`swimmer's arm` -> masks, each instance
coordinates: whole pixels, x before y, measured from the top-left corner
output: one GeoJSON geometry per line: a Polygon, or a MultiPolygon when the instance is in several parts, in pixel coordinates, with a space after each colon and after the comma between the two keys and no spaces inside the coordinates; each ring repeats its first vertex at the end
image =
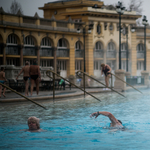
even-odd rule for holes
{"type": "Polygon", "coordinates": [[[41,77],[40,68],[38,66],[38,73],[40,79],[41,77]]]}
{"type": "Polygon", "coordinates": [[[116,119],[110,112],[102,111],[97,111],[99,112],[95,112],[91,114],[91,117],[95,116],[96,119],[99,115],[103,115],[109,117],[109,119],[114,119],[112,120],[116,119]]]}
{"type": "Polygon", "coordinates": [[[100,115],[109,116],[110,113],[109,112],[101,111],[97,111],[99,112],[95,112],[90,115],[90,117],[96,116],[94,117],[96,118],[100,115]]]}
{"type": "Polygon", "coordinates": [[[24,67],[23,67],[18,75],[17,74],[16,81],[20,75],[24,70],[24,67]]]}
{"type": "Polygon", "coordinates": [[[3,74],[3,78],[4,78],[6,82],[7,80],[5,76],[5,71],[3,74]]]}

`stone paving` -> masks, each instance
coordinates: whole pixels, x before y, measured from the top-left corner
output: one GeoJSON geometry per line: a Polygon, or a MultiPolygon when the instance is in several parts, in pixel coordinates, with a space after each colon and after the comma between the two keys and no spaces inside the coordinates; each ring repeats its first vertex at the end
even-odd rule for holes
{"type": "MultiPolygon", "coordinates": [[[[67,90],[56,90],[55,93],[55,98],[57,99],[61,98],[77,96],[84,95],[84,92],[79,89],[75,88],[72,88],[71,90],[68,88],[65,89],[67,90]]],[[[27,100],[23,97],[17,94],[10,91],[8,91],[5,93],[6,97],[3,97],[3,95],[1,95],[0,102],[4,102],[2,103],[9,102],[25,101],[27,100]]],[[[44,100],[49,99],[53,100],[53,91],[40,91],[38,96],[36,93],[36,91],[34,91],[32,96],[30,96],[26,97],[32,100],[44,100]]],[[[86,88],[85,90],[90,93],[93,94],[91,93],[96,93],[111,92],[111,90],[103,90],[103,88],[86,88]]],[[[24,97],[24,92],[19,93],[22,94],[24,97]]]]}

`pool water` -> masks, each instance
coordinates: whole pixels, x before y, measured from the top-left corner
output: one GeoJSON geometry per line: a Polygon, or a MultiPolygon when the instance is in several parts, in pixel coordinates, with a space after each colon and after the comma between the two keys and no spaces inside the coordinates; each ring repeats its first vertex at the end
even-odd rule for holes
{"type": "Polygon", "coordinates": [[[52,150],[75,150],[79,149],[84,150],[92,150],[96,149],[109,150],[114,150],[118,149],[123,150],[134,150],[132,149],[140,150],[144,150],[149,149],[150,143],[150,98],[149,89],[141,91],[145,94],[132,91],[124,93],[128,98],[123,98],[119,95],[114,93],[104,94],[93,94],[102,100],[102,103],[87,95],[85,99],[83,97],[77,98],[70,98],[66,100],[57,101],[53,103],[49,101],[39,102],[50,109],[45,110],[36,105],[29,102],[25,103],[5,104],[0,104],[0,149],[23,150],[29,149],[32,150],[42,149],[47,150],[51,149],[52,150]],[[96,119],[88,117],[92,113],[97,111],[108,111],[112,113],[117,119],[121,120],[126,129],[120,130],[109,128],[110,120],[106,117],[101,115],[96,119]],[[40,118],[40,124],[42,129],[46,130],[45,132],[35,133],[20,131],[18,130],[27,129],[27,119],[31,116],[35,116],[40,118]]]}

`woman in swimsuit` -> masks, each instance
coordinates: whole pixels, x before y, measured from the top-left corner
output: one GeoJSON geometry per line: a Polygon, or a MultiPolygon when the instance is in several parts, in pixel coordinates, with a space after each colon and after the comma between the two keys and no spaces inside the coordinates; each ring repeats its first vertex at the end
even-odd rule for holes
{"type": "MultiPolygon", "coordinates": [[[[110,71],[111,73],[111,69],[109,65],[102,63],[101,66],[101,76],[104,72],[105,76],[105,81],[107,88],[109,85],[109,79],[111,76],[110,71]]],[[[108,90],[108,88],[105,89],[108,90]]]]}
{"type": "MultiPolygon", "coordinates": [[[[6,80],[7,82],[7,79],[5,77],[4,67],[1,67],[0,78],[0,83],[4,84],[6,80]]],[[[6,97],[5,94],[6,88],[4,86],[3,92],[3,96],[6,97]]],[[[2,85],[0,85],[0,99],[1,97],[2,89],[2,85]]]]}

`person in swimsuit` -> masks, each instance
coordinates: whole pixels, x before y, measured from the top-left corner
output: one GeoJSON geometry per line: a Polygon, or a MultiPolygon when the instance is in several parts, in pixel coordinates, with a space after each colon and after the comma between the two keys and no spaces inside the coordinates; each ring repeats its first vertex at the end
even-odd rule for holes
{"type": "Polygon", "coordinates": [[[30,128],[25,131],[35,132],[39,132],[44,131],[44,130],[40,128],[40,125],[39,120],[40,122],[39,118],[32,116],[28,118],[28,127],[30,128]]]}
{"type": "Polygon", "coordinates": [[[23,79],[25,83],[25,96],[28,96],[29,95],[28,90],[29,85],[28,81],[29,77],[29,67],[30,69],[29,63],[30,62],[26,61],[25,65],[17,76],[16,79],[17,81],[19,76],[21,73],[25,73],[23,75],[23,79]]]}
{"type": "Polygon", "coordinates": [[[41,81],[41,75],[39,65],[38,67],[37,62],[35,59],[33,62],[33,65],[30,66],[29,72],[31,79],[31,96],[32,96],[34,85],[35,83],[36,86],[36,90],[38,96],[39,90],[39,81],[41,81]]]}
{"type": "Polygon", "coordinates": [[[95,112],[90,115],[90,117],[94,117],[94,115],[96,119],[99,115],[102,115],[107,116],[110,120],[111,121],[110,126],[111,127],[123,128],[122,122],[114,117],[114,115],[109,112],[103,111],[97,111],[99,112],[95,112]]]}
{"type": "MultiPolygon", "coordinates": [[[[105,76],[105,81],[107,88],[109,85],[109,79],[111,76],[110,71],[111,73],[111,69],[109,65],[102,63],[101,66],[101,76],[104,72],[105,76]]],[[[105,89],[108,90],[108,88],[105,89]]]]}
{"type": "MultiPolygon", "coordinates": [[[[5,80],[6,82],[7,80],[5,77],[4,67],[1,67],[0,76],[0,83],[5,84],[5,80]]],[[[4,87],[2,96],[3,95],[5,97],[6,97],[5,94],[6,88],[4,87]]],[[[1,97],[2,89],[2,85],[0,85],[0,99],[1,97]]]]}

